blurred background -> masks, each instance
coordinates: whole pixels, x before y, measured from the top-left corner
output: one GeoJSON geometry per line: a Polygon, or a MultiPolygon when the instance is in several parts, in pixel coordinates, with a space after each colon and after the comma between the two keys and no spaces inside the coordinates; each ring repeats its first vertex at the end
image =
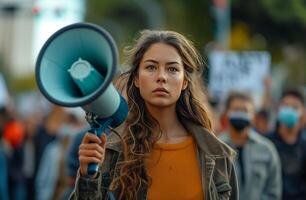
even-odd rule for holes
{"type": "MultiPolygon", "coordinates": [[[[7,169],[9,182],[7,199],[35,199],[60,199],[53,194],[63,195],[63,189],[55,183],[72,186],[77,166],[77,160],[70,160],[65,154],[72,145],[70,139],[87,126],[83,118],[84,114],[82,110],[61,108],[50,104],[38,91],[35,80],[35,64],[38,53],[45,41],[58,29],[75,22],[89,22],[97,24],[109,31],[114,38],[118,46],[121,64],[124,60],[123,53],[123,47],[131,44],[140,31],[144,29],[165,29],[179,32],[191,39],[202,55],[207,65],[207,71],[203,74],[208,91],[208,99],[215,115],[216,132],[222,129],[222,111],[225,98],[232,89],[236,89],[251,92],[258,110],[265,106],[275,110],[283,89],[287,87],[297,87],[306,94],[306,4],[304,0],[287,1],[275,0],[260,0],[254,1],[230,0],[110,0],[0,0],[0,85],[1,131],[5,136],[5,129],[8,132],[4,142],[5,155],[12,159],[5,161],[10,165],[7,169]],[[68,170],[60,171],[61,167],[52,172],[60,177],[61,172],[71,179],[61,181],[57,180],[44,181],[46,175],[42,166],[47,166],[42,155],[48,144],[59,140],[47,158],[58,160],[54,165],[68,167],[68,170]],[[49,191],[41,190],[43,194],[38,194],[34,189],[40,185],[48,187],[49,191]],[[5,125],[9,122],[15,122],[9,128],[5,125]],[[70,143],[63,140],[68,136],[70,143]],[[56,159],[51,155],[58,155],[56,159]]],[[[274,121],[268,121],[272,127],[274,121]]]]}
{"type": "Polygon", "coordinates": [[[36,91],[36,86],[34,76],[35,63],[39,50],[50,35],[60,28],[71,23],[83,21],[95,23],[102,26],[111,33],[117,43],[121,56],[123,48],[131,43],[139,31],[145,29],[168,29],[177,31],[189,37],[195,44],[208,62],[209,53],[213,50],[256,51],[265,51],[270,60],[265,73],[271,76],[273,91],[276,96],[284,85],[296,85],[305,88],[305,71],[306,61],[305,57],[306,7],[305,2],[301,0],[284,2],[277,0],[267,2],[263,0],[252,2],[237,0],[207,0],[199,1],[195,0],[189,1],[178,0],[174,1],[150,0],[138,0],[126,1],[122,0],[102,1],[68,0],[64,3],[56,0],[0,0],[0,71],[8,89],[10,96],[15,96],[25,92],[36,91]]]}
{"type": "Polygon", "coordinates": [[[0,0],[0,7],[0,69],[12,95],[29,90],[35,89],[34,73],[35,60],[39,51],[43,44],[50,35],[60,28],[71,23],[82,21],[92,22],[102,26],[111,33],[118,45],[120,55],[122,55],[122,48],[130,43],[141,29],[168,29],[180,32],[191,39],[202,53],[206,56],[206,50],[213,46],[223,50],[236,50],[267,51],[271,56],[271,64],[270,69],[271,75],[275,76],[280,85],[287,84],[305,86],[305,49],[306,9],[305,2],[301,0],[284,2],[277,0],[267,2],[263,0],[252,2],[237,0],[193,0],[189,1],[179,0],[173,1],[151,0],[138,0],[126,1],[122,0],[106,1],[93,0],[89,1],[81,0],[68,0],[64,3],[56,0],[0,0]]]}

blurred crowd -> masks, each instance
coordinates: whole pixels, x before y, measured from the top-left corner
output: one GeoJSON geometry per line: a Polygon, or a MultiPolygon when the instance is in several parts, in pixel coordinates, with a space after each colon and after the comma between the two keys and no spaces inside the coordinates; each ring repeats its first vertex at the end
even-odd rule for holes
{"type": "MultiPolygon", "coordinates": [[[[275,103],[268,90],[263,96],[261,107],[256,107],[251,96],[247,92],[234,91],[230,92],[224,101],[216,102],[211,99],[209,100],[212,113],[215,135],[237,151],[237,159],[235,163],[239,181],[240,195],[241,199],[256,200],[271,199],[298,200],[306,198],[306,153],[306,124],[305,99],[302,92],[295,88],[289,88],[284,91],[279,99],[275,103]]],[[[0,200],[17,200],[21,199],[36,200],[66,200],[74,186],[75,177],[78,169],[78,147],[88,126],[84,118],[85,114],[80,110],[71,109],[50,105],[48,110],[43,110],[35,105],[28,109],[34,110],[25,116],[19,114],[17,109],[10,105],[2,105],[0,111],[0,200]]]]}
{"type": "Polygon", "coordinates": [[[240,199],[257,200],[276,200],[280,199],[287,200],[291,199],[298,200],[306,199],[306,131],[305,108],[305,100],[302,92],[297,89],[292,88],[284,90],[279,100],[275,105],[275,110],[271,103],[269,107],[263,107],[256,109],[253,99],[248,93],[242,92],[234,92],[230,93],[225,102],[222,123],[218,137],[237,151],[237,159],[235,163],[235,167],[238,175],[238,182],[240,193],[240,199]]]}
{"type": "Polygon", "coordinates": [[[1,107],[0,114],[0,171],[1,175],[0,180],[0,200],[35,199],[48,200],[55,199],[68,199],[70,193],[74,185],[74,176],[78,168],[77,152],[78,144],[74,150],[72,147],[72,138],[76,137],[77,133],[83,133],[86,126],[83,114],[80,110],[64,108],[59,106],[51,105],[48,111],[36,110],[35,105],[32,105],[35,111],[28,116],[22,118],[11,106],[1,107]],[[75,153],[75,156],[68,155],[75,153]]]}

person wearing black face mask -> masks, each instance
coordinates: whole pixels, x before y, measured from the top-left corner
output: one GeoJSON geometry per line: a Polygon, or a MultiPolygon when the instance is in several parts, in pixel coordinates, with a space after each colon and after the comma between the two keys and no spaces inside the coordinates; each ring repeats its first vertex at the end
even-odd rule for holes
{"type": "Polygon", "coordinates": [[[226,101],[226,114],[228,119],[229,125],[228,129],[224,133],[220,135],[220,139],[235,149],[236,149],[238,155],[235,167],[236,166],[239,184],[240,199],[257,200],[277,200],[281,199],[281,190],[282,186],[281,181],[281,171],[279,158],[275,146],[267,139],[256,132],[252,127],[252,122],[255,115],[255,107],[251,98],[248,94],[241,92],[232,92],[226,101]]]}

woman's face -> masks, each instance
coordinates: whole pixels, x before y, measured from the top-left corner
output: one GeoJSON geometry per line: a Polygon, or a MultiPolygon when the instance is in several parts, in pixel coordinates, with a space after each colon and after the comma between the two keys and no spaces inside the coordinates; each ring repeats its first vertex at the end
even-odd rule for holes
{"type": "Polygon", "coordinates": [[[161,43],[156,43],[151,45],[144,55],[140,63],[138,71],[138,75],[134,81],[135,86],[139,88],[142,97],[147,105],[161,107],[167,107],[175,105],[180,96],[182,90],[184,90],[187,86],[187,82],[184,77],[184,69],[183,65],[182,60],[177,50],[173,47],[167,44],[161,43]]]}

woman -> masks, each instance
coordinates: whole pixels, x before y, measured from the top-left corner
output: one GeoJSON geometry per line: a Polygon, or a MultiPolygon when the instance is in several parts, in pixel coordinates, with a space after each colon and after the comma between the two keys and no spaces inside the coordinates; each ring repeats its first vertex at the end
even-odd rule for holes
{"type": "Polygon", "coordinates": [[[71,199],[161,199],[238,199],[236,178],[233,166],[234,152],[212,134],[212,125],[204,103],[205,101],[202,85],[202,63],[199,54],[190,42],[183,36],[175,32],[167,31],[144,31],[136,42],[135,46],[128,51],[130,70],[121,76],[121,80],[125,80],[126,94],[129,107],[129,114],[119,134],[112,133],[106,138],[105,134],[100,138],[87,132],[79,149],[80,167],[74,193],[72,194],[71,199]],[[87,169],[88,163],[101,163],[101,169],[95,176],[87,176],[87,169]]]}

